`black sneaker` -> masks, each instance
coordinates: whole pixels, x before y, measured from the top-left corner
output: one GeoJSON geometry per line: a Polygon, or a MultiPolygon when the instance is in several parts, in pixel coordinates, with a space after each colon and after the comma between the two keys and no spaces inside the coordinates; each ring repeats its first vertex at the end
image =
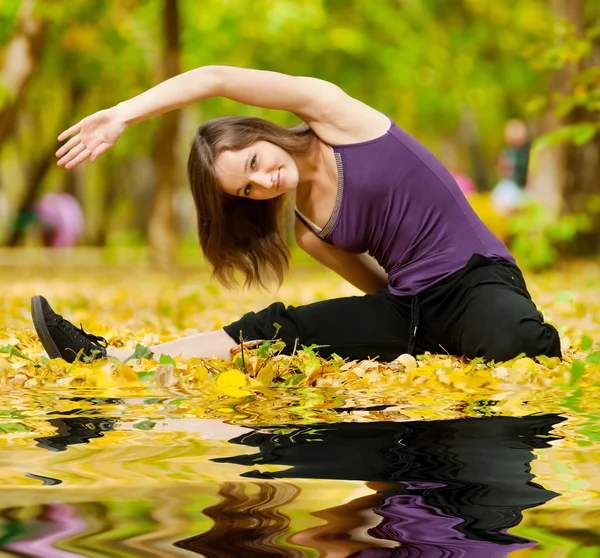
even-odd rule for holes
{"type": "Polygon", "coordinates": [[[54,312],[45,298],[39,295],[32,297],[31,308],[34,327],[43,346],[50,358],[61,358],[68,362],[74,362],[78,355],[92,360],[107,357],[106,349],[108,342],[103,338],[85,332],[82,328],[78,328],[62,317],[54,312]]]}

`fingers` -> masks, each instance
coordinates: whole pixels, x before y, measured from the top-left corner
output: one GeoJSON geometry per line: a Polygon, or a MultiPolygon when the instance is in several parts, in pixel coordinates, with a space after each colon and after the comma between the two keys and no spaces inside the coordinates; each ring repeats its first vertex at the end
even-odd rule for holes
{"type": "MultiPolygon", "coordinates": [[[[71,168],[75,165],[70,164],[76,159],[83,153],[87,151],[88,156],[90,152],[84,145],[80,143],[74,147],[60,159],[57,163],[58,166],[65,166],[65,168],[71,168]]],[[[80,160],[84,160],[87,156],[86,157],[80,160]]]]}
{"type": "Polygon", "coordinates": [[[72,135],[80,132],[81,128],[81,120],[80,122],[76,124],[68,129],[62,132],[58,137],[58,141],[63,141],[72,135]]]}
{"type": "Polygon", "coordinates": [[[92,163],[96,161],[96,160],[101,154],[105,152],[111,147],[110,144],[106,143],[101,143],[97,148],[92,151],[90,159],[92,163]]]}
{"type": "Polygon", "coordinates": [[[61,157],[69,151],[80,142],[80,135],[78,134],[74,136],[69,140],[69,141],[59,148],[55,155],[60,158],[61,157]]]}
{"type": "Polygon", "coordinates": [[[90,156],[91,153],[90,150],[84,147],[83,151],[69,162],[65,164],[65,168],[68,169],[74,168],[90,156]]]}

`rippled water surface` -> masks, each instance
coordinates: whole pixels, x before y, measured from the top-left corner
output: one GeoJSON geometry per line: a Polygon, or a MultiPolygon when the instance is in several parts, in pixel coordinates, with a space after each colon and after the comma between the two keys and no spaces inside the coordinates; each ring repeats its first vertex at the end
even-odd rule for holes
{"type": "MultiPolygon", "coordinates": [[[[109,397],[89,391],[40,390],[35,394],[16,390],[1,399],[0,442],[0,541],[2,555],[52,557],[95,556],[248,556],[407,557],[600,556],[600,451],[596,396],[576,392],[547,402],[547,413],[521,395],[518,416],[504,416],[499,399],[472,403],[440,398],[439,407],[419,409],[409,398],[339,393],[329,395],[315,392],[312,411],[291,425],[288,410],[301,403],[292,390],[270,393],[282,419],[279,424],[262,424],[238,406],[223,407],[211,413],[196,413],[202,395],[132,392],[109,397]]],[[[310,394],[303,389],[303,405],[310,394]]]]}

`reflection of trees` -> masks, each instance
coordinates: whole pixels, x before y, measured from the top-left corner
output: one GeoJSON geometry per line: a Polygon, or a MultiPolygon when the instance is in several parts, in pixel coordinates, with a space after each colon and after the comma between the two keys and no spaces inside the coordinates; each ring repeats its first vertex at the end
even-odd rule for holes
{"type": "Polygon", "coordinates": [[[249,489],[251,485],[247,483],[226,482],[221,484],[218,494],[221,499],[218,503],[202,511],[215,522],[213,526],[208,532],[174,543],[179,547],[212,558],[242,556],[250,558],[268,556],[283,556],[294,558],[303,556],[303,552],[287,547],[283,549],[278,543],[278,539],[290,529],[290,519],[280,511],[280,508],[293,502],[300,492],[300,488],[288,483],[276,483],[266,482],[254,483],[259,490],[252,493],[249,489]]]}

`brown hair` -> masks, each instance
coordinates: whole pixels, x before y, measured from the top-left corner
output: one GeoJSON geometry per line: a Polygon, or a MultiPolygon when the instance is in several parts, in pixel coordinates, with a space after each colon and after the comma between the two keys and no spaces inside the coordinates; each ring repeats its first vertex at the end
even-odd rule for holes
{"type": "Polygon", "coordinates": [[[200,244],[205,257],[213,269],[213,276],[229,288],[235,283],[235,270],[240,271],[245,279],[244,286],[257,286],[266,288],[272,278],[281,284],[288,269],[289,251],[286,241],[285,217],[287,196],[283,195],[267,200],[259,201],[227,194],[222,189],[215,173],[215,161],[219,154],[225,150],[238,151],[258,141],[266,141],[278,146],[292,155],[306,154],[315,146],[317,137],[308,125],[302,124],[292,128],[285,128],[257,117],[221,117],[209,121],[200,126],[193,141],[188,161],[188,177],[196,208],[200,244]]]}

